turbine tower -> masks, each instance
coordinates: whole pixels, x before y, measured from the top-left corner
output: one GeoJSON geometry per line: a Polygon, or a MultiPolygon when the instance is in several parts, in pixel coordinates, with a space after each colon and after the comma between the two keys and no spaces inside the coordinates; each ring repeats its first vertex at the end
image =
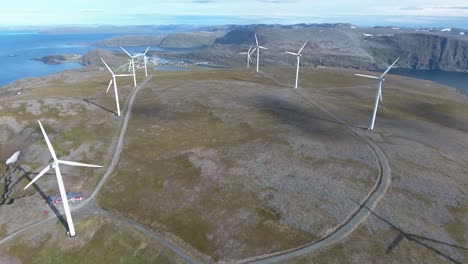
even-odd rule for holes
{"type": "Polygon", "coordinates": [[[133,56],[122,47],[120,47],[130,58],[130,63],[129,67],[131,66],[133,70],[133,73],[134,85],[136,88],[136,77],[135,68],[134,59],[140,55],[138,54],[133,56]]]}
{"type": "Polygon", "coordinates": [[[297,57],[297,63],[296,76],[295,87],[293,88],[297,89],[298,87],[299,67],[300,69],[300,57],[302,56],[301,53],[306,45],[307,45],[308,41],[306,41],[303,45],[301,49],[300,49],[298,53],[295,53],[287,51],[285,53],[293,55],[297,57]]]}
{"type": "Polygon", "coordinates": [[[38,121],[41,130],[45,140],[48,148],[53,158],[53,162],[44,168],[24,189],[26,189],[30,186],[52,168],[55,169],[58,184],[63,205],[68,226],[68,232],[69,236],[74,237],[75,235],[75,231],[70,211],[66,192],[62,178],[61,173],[59,166],[60,164],[74,166],[89,167],[93,167],[98,168],[103,166],[80,163],[71,161],[58,160],[55,152],[43,127],[40,121],[38,121]]]}
{"type": "Polygon", "coordinates": [[[135,76],[132,74],[120,74],[116,75],[102,58],[100,58],[101,60],[112,75],[111,79],[107,88],[106,93],[107,94],[109,90],[111,85],[114,84],[114,90],[116,103],[117,113],[119,117],[120,115],[120,109],[118,93],[117,86],[116,77],[122,77],[135,76]]]}
{"type": "Polygon", "coordinates": [[[379,97],[381,102],[382,100],[383,102],[382,91],[382,85],[385,80],[383,77],[389,72],[394,65],[398,62],[399,58],[397,58],[386,70],[380,77],[376,76],[367,75],[359,74],[354,74],[361,77],[363,77],[378,80],[377,91],[373,112],[370,125],[369,130],[373,130],[374,128],[375,121],[378,107],[379,103],[379,97]]]}
{"type": "Polygon", "coordinates": [[[264,47],[259,45],[258,39],[256,33],[255,35],[256,47],[257,55],[257,59],[256,72],[259,72],[259,65],[260,49],[262,49],[266,50],[268,49],[264,47]]]}
{"type": "Polygon", "coordinates": [[[255,52],[257,48],[254,48],[252,51],[253,44],[252,44],[247,52],[242,52],[237,54],[246,55],[247,55],[247,67],[249,70],[250,66],[250,62],[252,62],[251,55],[255,52]]]}

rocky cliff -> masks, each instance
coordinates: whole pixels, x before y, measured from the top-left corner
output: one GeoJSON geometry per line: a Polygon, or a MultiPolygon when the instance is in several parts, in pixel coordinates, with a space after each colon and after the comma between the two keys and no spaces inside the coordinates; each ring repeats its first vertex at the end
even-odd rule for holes
{"type": "Polygon", "coordinates": [[[418,69],[425,69],[449,71],[453,71],[468,72],[468,41],[458,38],[422,33],[409,33],[390,36],[382,36],[369,39],[370,48],[370,52],[378,62],[388,62],[389,58],[398,56],[401,58],[398,64],[400,67],[418,69]]]}
{"type": "Polygon", "coordinates": [[[361,28],[348,24],[325,24],[321,25],[269,26],[241,26],[232,30],[225,35],[215,40],[213,46],[190,54],[179,54],[193,60],[210,61],[236,67],[245,63],[245,58],[236,54],[247,50],[250,45],[255,42],[254,34],[257,34],[260,44],[270,49],[262,51],[262,64],[277,64],[290,65],[295,64],[295,58],[284,53],[284,51],[297,52],[305,41],[310,42],[303,51],[302,64],[307,65],[339,67],[348,67],[373,70],[386,68],[396,57],[401,57],[398,66],[405,68],[468,72],[468,36],[459,32],[448,32],[432,30],[402,29],[393,27],[381,28],[361,28]]]}

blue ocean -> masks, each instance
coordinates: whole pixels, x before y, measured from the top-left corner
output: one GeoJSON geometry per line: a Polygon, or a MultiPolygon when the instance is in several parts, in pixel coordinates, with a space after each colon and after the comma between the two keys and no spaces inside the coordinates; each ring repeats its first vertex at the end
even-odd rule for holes
{"type": "MultiPolygon", "coordinates": [[[[92,49],[98,48],[90,45],[93,43],[112,37],[119,36],[118,34],[81,34],[59,35],[53,35],[41,34],[36,31],[0,31],[0,67],[2,70],[0,76],[0,87],[7,84],[22,78],[43,76],[70,69],[84,67],[78,63],[68,63],[57,65],[48,65],[40,61],[33,60],[47,55],[68,54],[75,54],[82,55],[92,49]]],[[[144,50],[147,47],[128,47],[129,52],[144,50]]],[[[105,49],[115,50],[115,48],[99,47],[105,49]]],[[[152,50],[161,50],[156,47],[152,47],[152,50]]]]}
{"type": "MultiPolygon", "coordinates": [[[[52,35],[42,34],[36,31],[0,31],[0,67],[2,70],[0,76],[0,87],[17,80],[27,77],[37,77],[51,74],[65,70],[83,67],[80,63],[68,63],[57,65],[48,65],[40,61],[33,60],[47,55],[68,54],[75,54],[82,55],[92,49],[98,48],[90,44],[112,37],[119,36],[118,34],[86,34],[52,35]]],[[[394,68],[391,73],[421,79],[429,80],[457,88],[460,91],[468,95],[468,73],[459,73],[434,71],[411,70],[394,68]]],[[[131,52],[143,51],[146,47],[130,47],[127,49],[131,52]]],[[[104,49],[115,50],[119,48],[98,47],[104,49]]],[[[157,47],[152,47],[152,50],[162,50],[157,47]]]]}

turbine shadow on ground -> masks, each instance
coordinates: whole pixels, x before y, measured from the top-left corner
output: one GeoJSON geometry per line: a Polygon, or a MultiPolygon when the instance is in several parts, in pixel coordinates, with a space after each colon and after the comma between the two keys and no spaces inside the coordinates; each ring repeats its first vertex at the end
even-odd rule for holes
{"type": "Polygon", "coordinates": [[[88,104],[94,105],[95,106],[101,109],[116,115],[118,114],[116,112],[105,107],[91,100],[95,100],[100,99],[102,98],[100,97],[96,98],[80,98],[78,99],[82,100],[88,104]]]}
{"type": "Polygon", "coordinates": [[[367,130],[367,127],[363,127],[344,123],[328,118],[320,114],[320,111],[314,111],[310,109],[306,109],[296,104],[281,98],[282,97],[264,96],[257,96],[253,98],[253,106],[273,115],[278,118],[282,122],[289,125],[292,125],[307,133],[315,133],[319,132],[328,133],[328,131],[331,127],[324,124],[333,124],[342,125],[353,128],[363,129],[367,130]],[[324,122],[314,122],[308,123],[304,122],[305,119],[313,119],[324,122]]]}
{"type": "MultiPolygon", "coordinates": [[[[260,75],[271,80],[274,84],[275,85],[279,87],[287,88],[292,92],[296,94],[301,98],[302,98],[309,103],[311,103],[309,99],[297,91],[298,90],[293,87],[295,86],[285,84],[281,82],[273,76],[264,72],[259,71],[260,75]]],[[[335,120],[327,118],[320,118],[316,116],[312,115],[309,117],[322,119],[324,121],[332,122],[338,124],[353,128],[368,130],[368,127],[360,126],[342,122],[339,122],[335,120]]]]}
{"type": "Polygon", "coordinates": [[[274,85],[279,87],[288,88],[293,88],[293,86],[289,86],[280,84],[278,84],[271,82],[270,83],[264,82],[259,82],[259,80],[243,79],[239,77],[232,77],[229,79],[236,81],[250,83],[258,85],[258,84],[269,85],[274,85]]]}
{"type": "MultiPolygon", "coordinates": [[[[68,225],[65,219],[55,206],[47,201],[48,197],[36,183],[31,184],[37,192],[38,192],[41,197],[47,204],[58,219],[63,225],[68,232],[68,225]]],[[[19,181],[24,178],[28,179],[30,181],[32,180],[30,176],[31,175],[37,173],[32,173],[27,171],[23,168],[20,166],[17,168],[25,174],[21,176],[19,181]]],[[[43,175],[56,175],[52,173],[51,173],[47,173],[43,175]]]]}
{"type": "MultiPolygon", "coordinates": [[[[17,171],[17,170],[24,173],[23,175],[19,177],[17,181],[10,185],[11,184],[5,184],[4,187],[4,194],[0,203],[0,205],[4,205],[5,203],[9,198],[9,196],[11,192],[18,183],[19,183],[27,176],[34,173],[32,173],[28,172],[18,165],[10,165],[5,173],[9,173],[8,177],[9,176],[13,176],[11,175],[17,171]]],[[[51,173],[47,173],[43,175],[56,175],[51,173]]],[[[15,201],[13,199],[7,204],[11,204],[15,201]]],[[[5,176],[5,182],[7,179],[6,178],[5,176]]]]}
{"type": "Polygon", "coordinates": [[[396,248],[402,240],[406,239],[407,240],[423,247],[435,253],[451,263],[461,264],[462,262],[457,260],[431,245],[423,241],[425,241],[462,250],[468,251],[468,248],[438,240],[422,236],[407,232],[403,230],[397,226],[375,212],[363,204],[361,204],[351,199],[351,201],[357,204],[362,208],[364,208],[370,212],[374,216],[391,227],[393,229],[398,232],[398,235],[387,248],[386,253],[390,254],[392,250],[396,248]]]}

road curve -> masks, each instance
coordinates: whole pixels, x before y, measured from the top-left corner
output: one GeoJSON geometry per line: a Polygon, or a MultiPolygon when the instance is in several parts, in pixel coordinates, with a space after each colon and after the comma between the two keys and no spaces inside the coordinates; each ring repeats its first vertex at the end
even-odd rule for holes
{"type": "MultiPolygon", "coordinates": [[[[274,263],[307,254],[331,245],[343,239],[367,219],[371,212],[366,208],[374,209],[386,192],[391,182],[391,171],[386,157],[382,149],[359,129],[354,128],[347,126],[345,122],[326,110],[317,103],[308,98],[296,90],[290,90],[324,113],[339,123],[357,137],[367,143],[377,159],[379,167],[379,176],[375,185],[368,195],[362,200],[360,204],[348,217],[345,221],[336,227],[328,234],[320,240],[289,250],[249,258],[235,261],[237,263],[274,263]]],[[[127,109],[111,162],[105,173],[96,186],[89,199],[72,208],[72,211],[76,211],[94,203],[97,195],[117,164],[119,159],[132,109],[137,92],[153,77],[150,75],[136,88],[131,93],[127,101],[127,109]]],[[[131,226],[147,234],[174,252],[180,257],[190,263],[199,263],[180,248],[143,225],[135,221],[108,211],[97,206],[99,214],[103,215],[131,226]]],[[[56,218],[52,216],[47,219],[31,224],[20,229],[0,240],[1,245],[17,235],[33,227],[56,218]]],[[[277,85],[286,86],[272,77],[264,74],[268,78],[272,79],[277,85]]]]}
{"type": "MultiPolygon", "coordinates": [[[[295,89],[290,90],[334,120],[368,145],[374,154],[378,162],[379,170],[379,176],[377,181],[373,188],[357,207],[344,221],[325,236],[319,240],[301,246],[296,248],[279,252],[249,258],[237,261],[237,263],[255,263],[259,264],[274,263],[301,256],[329,246],[341,240],[347,236],[364,222],[370,214],[370,210],[374,209],[385,194],[391,183],[391,170],[387,159],[384,152],[376,143],[363,133],[364,130],[347,126],[345,122],[325,109],[317,103],[299,92],[295,89]]],[[[263,74],[266,77],[270,79],[277,84],[281,86],[287,86],[278,81],[274,77],[263,74]]]]}
{"type": "Polygon", "coordinates": [[[187,254],[184,250],[180,248],[144,225],[134,220],[118,215],[106,210],[99,207],[99,214],[120,222],[136,229],[151,237],[154,241],[155,240],[167,248],[171,250],[178,256],[185,260],[187,263],[194,264],[201,264],[191,256],[187,254]]]}
{"type": "MultiPolygon", "coordinates": [[[[126,107],[126,111],[122,111],[125,113],[124,118],[122,125],[121,130],[117,143],[115,147],[114,154],[110,163],[104,175],[100,180],[96,186],[94,190],[87,201],[88,202],[93,199],[95,199],[102,187],[105,182],[112,173],[114,169],[118,162],[122,148],[127,129],[128,124],[131,114],[133,107],[134,101],[138,92],[153,76],[149,75],[140,85],[133,89],[130,95],[127,100],[126,107]]],[[[87,204],[85,202],[83,206],[87,204]]]]}
{"type": "MultiPolygon", "coordinates": [[[[97,203],[96,197],[102,187],[113,171],[118,162],[123,145],[129,121],[133,107],[134,101],[139,90],[143,88],[148,81],[153,77],[150,74],[144,81],[131,92],[125,103],[125,107],[126,109],[123,121],[118,139],[114,149],[114,153],[111,162],[103,176],[95,187],[89,198],[76,206],[71,207],[70,210],[74,212],[79,211],[86,211],[90,208],[97,213],[130,226],[144,233],[160,243],[167,248],[173,251],[177,255],[189,263],[194,264],[199,264],[199,262],[189,255],[185,253],[183,249],[180,248],[155,232],[134,220],[115,214],[100,207],[97,203]]],[[[29,229],[57,218],[53,215],[52,215],[46,219],[30,224],[12,233],[0,240],[0,245],[10,240],[16,236],[29,229]]]]}
{"type": "MultiPolygon", "coordinates": [[[[125,105],[128,110],[123,122],[120,133],[111,163],[105,173],[96,186],[90,197],[82,202],[78,205],[70,208],[71,211],[75,211],[80,209],[90,204],[95,198],[97,194],[102,187],[104,183],[112,172],[119,159],[124,137],[125,135],[130,114],[137,92],[153,77],[150,74],[140,85],[133,89],[126,101],[125,105]]],[[[36,222],[30,224],[26,226],[19,229],[5,237],[0,240],[0,245],[10,240],[17,235],[31,228],[54,219],[56,219],[56,215],[50,215],[49,217],[43,220],[36,222]]]]}

